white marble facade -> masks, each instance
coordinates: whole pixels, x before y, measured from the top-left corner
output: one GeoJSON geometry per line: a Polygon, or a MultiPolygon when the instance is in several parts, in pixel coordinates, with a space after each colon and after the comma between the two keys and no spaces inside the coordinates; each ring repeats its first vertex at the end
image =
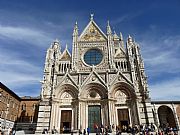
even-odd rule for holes
{"type": "Polygon", "coordinates": [[[125,124],[129,125],[154,123],[152,111],[152,107],[147,86],[147,78],[145,74],[143,59],[141,55],[139,46],[129,34],[127,41],[123,39],[122,33],[118,34],[111,31],[110,23],[108,21],[106,33],[103,32],[95,22],[92,14],[90,20],[84,31],[79,35],[78,26],[77,22],[74,27],[73,34],[72,53],[69,52],[67,47],[62,52],[60,41],[55,40],[47,51],[45,63],[44,74],[42,85],[41,100],[39,108],[39,113],[37,125],[37,132],[42,132],[43,128],[51,129],[55,127],[57,130],[62,132],[66,128],[68,130],[72,130],[84,129],[88,127],[92,128],[92,124],[114,125],[121,126],[125,124]]]}

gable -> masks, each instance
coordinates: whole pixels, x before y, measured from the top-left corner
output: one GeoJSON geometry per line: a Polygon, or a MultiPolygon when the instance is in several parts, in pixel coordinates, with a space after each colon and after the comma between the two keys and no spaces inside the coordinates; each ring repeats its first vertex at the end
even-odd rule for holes
{"type": "Polygon", "coordinates": [[[88,77],[87,75],[87,79],[86,77],[83,83],[82,82],[82,87],[87,84],[92,83],[98,83],[104,85],[106,87],[105,79],[104,81],[103,78],[101,78],[99,74],[94,71],[92,71],[89,75],[88,77]]]}
{"type": "Polygon", "coordinates": [[[67,72],[61,80],[60,79],[57,87],[61,85],[67,84],[71,84],[71,85],[76,87],[77,89],[78,87],[78,86],[76,82],[76,81],[73,80],[72,76],[68,75],[70,74],[68,73],[67,72]]]}
{"type": "Polygon", "coordinates": [[[126,55],[124,51],[120,48],[119,47],[115,53],[114,57],[117,58],[121,58],[119,57],[123,58],[121,57],[126,57],[126,55]]]}
{"type": "Polygon", "coordinates": [[[94,21],[90,21],[90,22],[84,30],[81,35],[79,39],[79,41],[105,41],[107,40],[106,36],[96,24],[94,21]]]}
{"type": "Polygon", "coordinates": [[[65,49],[60,58],[60,60],[71,60],[71,58],[70,54],[67,49],[65,49]]]}
{"type": "Polygon", "coordinates": [[[111,87],[114,83],[115,84],[119,82],[125,82],[131,85],[133,85],[131,81],[128,77],[124,75],[120,72],[118,71],[116,75],[112,74],[114,75],[110,75],[109,79],[111,80],[109,80],[111,87]]]}

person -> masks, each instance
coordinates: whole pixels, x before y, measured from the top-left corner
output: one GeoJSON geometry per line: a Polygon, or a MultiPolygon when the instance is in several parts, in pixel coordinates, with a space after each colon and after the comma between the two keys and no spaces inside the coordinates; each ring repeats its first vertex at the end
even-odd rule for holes
{"type": "Polygon", "coordinates": [[[101,125],[101,130],[100,130],[102,134],[103,135],[104,133],[104,127],[102,123],[101,125]]]}
{"type": "Polygon", "coordinates": [[[54,127],[53,125],[52,134],[55,134],[59,132],[55,129],[55,125],[54,127]]]}
{"type": "Polygon", "coordinates": [[[89,135],[90,131],[90,128],[88,126],[87,131],[88,135],[89,135]]]}
{"type": "Polygon", "coordinates": [[[98,135],[98,125],[96,124],[94,124],[94,128],[96,135],[98,135]]]}
{"type": "Polygon", "coordinates": [[[43,134],[48,134],[48,130],[47,129],[43,129],[42,135],[43,134]]]}
{"type": "Polygon", "coordinates": [[[79,135],[83,134],[82,133],[82,130],[80,128],[79,130],[79,135]]]}
{"type": "Polygon", "coordinates": [[[12,130],[9,126],[7,133],[7,135],[11,135],[12,130]]]}
{"type": "Polygon", "coordinates": [[[113,123],[112,127],[112,131],[114,134],[115,130],[115,125],[113,123]]]}
{"type": "Polygon", "coordinates": [[[86,129],[83,130],[83,135],[86,135],[86,129]]]}
{"type": "Polygon", "coordinates": [[[13,127],[12,130],[12,135],[15,135],[16,131],[13,127]]]}
{"type": "Polygon", "coordinates": [[[63,133],[66,133],[66,126],[63,126],[63,133]]]}

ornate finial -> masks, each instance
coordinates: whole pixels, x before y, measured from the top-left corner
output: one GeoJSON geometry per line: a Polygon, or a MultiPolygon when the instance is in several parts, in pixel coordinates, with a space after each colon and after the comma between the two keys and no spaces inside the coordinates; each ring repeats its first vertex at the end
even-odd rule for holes
{"type": "Polygon", "coordinates": [[[78,24],[76,20],[73,32],[73,36],[78,36],[78,24]]]}
{"type": "Polygon", "coordinates": [[[56,38],[54,42],[60,43],[59,42],[59,40],[56,38]]]}
{"type": "Polygon", "coordinates": [[[112,34],[112,33],[111,29],[110,24],[108,19],[107,26],[107,34],[112,34]]]}
{"type": "Polygon", "coordinates": [[[108,19],[107,24],[109,27],[110,25],[110,23],[108,19]]]}
{"type": "Polygon", "coordinates": [[[67,50],[68,46],[67,42],[66,45],[65,49],[67,50]]]}
{"type": "Polygon", "coordinates": [[[120,33],[120,40],[122,41],[123,40],[123,36],[121,32],[120,33]]]}
{"type": "Polygon", "coordinates": [[[128,38],[132,38],[129,33],[128,38]]]}
{"type": "Polygon", "coordinates": [[[119,39],[118,35],[116,33],[114,29],[114,39],[119,39]]]}
{"type": "Polygon", "coordinates": [[[90,20],[93,21],[94,14],[91,14],[91,16],[90,20]]]}
{"type": "Polygon", "coordinates": [[[129,33],[128,38],[128,42],[131,43],[132,43],[132,38],[129,33]]]}
{"type": "Polygon", "coordinates": [[[93,64],[92,66],[92,71],[96,70],[95,69],[95,66],[93,64]]]}
{"type": "Polygon", "coordinates": [[[78,24],[76,20],[75,24],[74,29],[78,29],[78,24]]]}

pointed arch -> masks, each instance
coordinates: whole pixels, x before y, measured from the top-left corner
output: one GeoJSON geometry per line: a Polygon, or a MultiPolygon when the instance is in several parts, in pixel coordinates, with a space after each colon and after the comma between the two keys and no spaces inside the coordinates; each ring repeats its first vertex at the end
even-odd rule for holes
{"type": "Polygon", "coordinates": [[[164,127],[168,127],[166,126],[171,127],[176,127],[175,117],[173,113],[172,108],[169,107],[165,105],[163,105],[159,107],[158,110],[158,114],[160,125],[162,128],[164,127]]]}
{"type": "Polygon", "coordinates": [[[117,91],[120,91],[123,92],[126,96],[127,94],[127,98],[130,99],[136,99],[136,96],[134,88],[132,86],[125,82],[117,82],[119,83],[115,83],[110,89],[110,96],[111,98],[115,98],[115,95],[117,91]]]}
{"type": "Polygon", "coordinates": [[[98,92],[97,93],[100,97],[102,99],[106,99],[108,96],[108,92],[106,88],[102,85],[98,83],[90,83],[86,85],[82,88],[82,89],[80,93],[80,98],[87,98],[87,97],[90,93],[92,91],[98,92]]]}
{"type": "Polygon", "coordinates": [[[79,93],[77,88],[70,84],[64,84],[56,88],[54,95],[54,96],[58,98],[62,98],[63,93],[65,93],[65,92],[69,94],[70,94],[73,99],[77,99],[78,97],[78,93],[79,93]]]}

